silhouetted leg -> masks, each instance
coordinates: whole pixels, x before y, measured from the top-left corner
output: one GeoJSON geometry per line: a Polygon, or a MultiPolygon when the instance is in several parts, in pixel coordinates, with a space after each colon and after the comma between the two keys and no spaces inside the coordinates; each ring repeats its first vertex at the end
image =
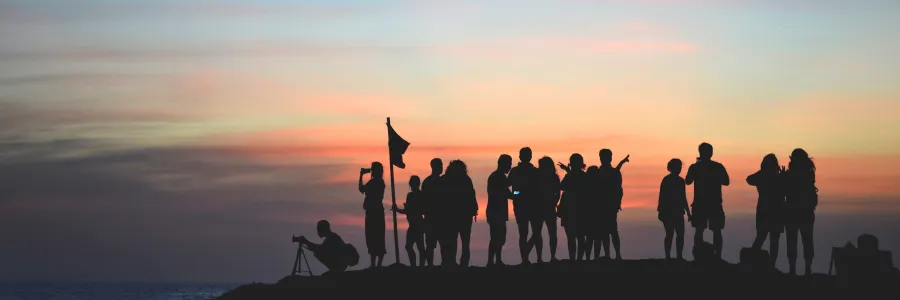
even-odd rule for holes
{"type": "Polygon", "coordinates": [[[412,228],[407,230],[406,239],[405,249],[407,252],[410,266],[416,266],[416,260],[417,262],[416,255],[414,246],[415,240],[415,234],[412,228]]]}
{"type": "Polygon", "coordinates": [[[577,256],[577,238],[574,233],[574,229],[571,229],[571,225],[563,228],[566,236],[567,242],[567,249],[569,256],[569,260],[576,260],[577,256]]]}
{"type": "Polygon", "coordinates": [[[437,240],[434,232],[434,228],[431,220],[426,219],[426,224],[425,239],[426,247],[425,254],[427,265],[432,266],[434,265],[433,258],[434,260],[434,251],[437,244],[437,240]]]}
{"type": "Polygon", "coordinates": [[[677,259],[682,260],[683,258],[684,238],[685,226],[683,219],[674,226],[676,237],[676,255],[677,259]]]}
{"type": "Polygon", "coordinates": [[[577,238],[578,249],[578,253],[577,260],[583,260],[585,255],[587,251],[587,240],[585,235],[581,234],[579,234],[577,238]]]}
{"type": "Polygon", "coordinates": [[[802,225],[799,229],[799,233],[802,241],[804,252],[805,266],[804,275],[811,275],[811,269],[814,256],[813,229],[813,223],[808,223],[802,225]]]}
{"type": "Polygon", "coordinates": [[[517,218],[517,222],[519,237],[519,248],[522,261],[523,264],[531,263],[528,258],[529,253],[528,244],[528,234],[529,222],[526,220],[518,220],[517,218]]]}
{"type": "Polygon", "coordinates": [[[753,248],[758,250],[761,249],[764,242],[766,238],[768,233],[766,230],[758,229],[757,228],[756,235],[756,236],[752,245],[752,249],[753,248]]]}
{"type": "Polygon", "coordinates": [[[465,221],[462,221],[462,224],[460,232],[461,248],[461,254],[460,265],[466,267],[469,265],[470,255],[470,243],[472,224],[473,220],[470,218],[465,221]]]}
{"type": "Polygon", "coordinates": [[[671,255],[673,236],[675,233],[675,227],[669,222],[663,222],[664,226],[665,233],[664,242],[664,251],[666,259],[671,259],[671,255]]]}
{"type": "Polygon", "coordinates": [[[612,242],[616,253],[616,259],[622,259],[621,256],[620,243],[620,239],[618,231],[616,230],[611,233],[612,242]]]}
{"type": "Polygon", "coordinates": [[[457,255],[459,250],[458,247],[459,243],[460,229],[457,224],[453,224],[455,225],[448,240],[450,247],[448,251],[450,255],[448,258],[451,262],[451,265],[456,266],[458,265],[458,257],[457,255]]]}
{"type": "Polygon", "coordinates": [[[547,218],[546,222],[549,239],[549,248],[551,256],[551,261],[557,261],[556,253],[558,240],[557,233],[556,221],[556,217],[552,217],[548,219],[547,218]]]}
{"type": "Polygon", "coordinates": [[[383,265],[383,261],[384,255],[379,255],[377,258],[377,267],[382,267],[383,265]]]}
{"type": "Polygon", "coordinates": [[[370,261],[371,263],[370,268],[374,269],[376,267],[377,257],[376,255],[372,254],[370,256],[370,261]]]}
{"type": "Polygon", "coordinates": [[[697,227],[696,229],[695,227],[694,243],[695,247],[698,245],[702,244],[704,241],[704,234],[705,228],[701,228],[697,227]]]}
{"type": "Polygon", "coordinates": [[[602,233],[600,238],[602,242],[603,246],[605,250],[604,257],[608,259],[609,259],[611,255],[610,246],[610,235],[606,233],[602,233]]]}
{"type": "Polygon", "coordinates": [[[713,230],[713,241],[715,252],[715,254],[720,260],[722,256],[723,241],[722,230],[713,230]]]}
{"type": "Polygon", "coordinates": [[[543,250],[542,229],[544,221],[536,218],[531,221],[532,235],[531,240],[529,244],[534,248],[537,255],[537,262],[542,264],[543,260],[542,256],[543,250]]]}
{"type": "Polygon", "coordinates": [[[416,258],[416,254],[414,250],[414,248],[411,244],[407,243],[406,247],[405,247],[408,254],[409,261],[411,266],[415,267],[417,265],[416,263],[417,259],[416,258]]]}
{"type": "Polygon", "coordinates": [[[779,250],[780,237],[780,233],[772,231],[769,236],[770,256],[771,265],[773,268],[775,267],[779,250]]]}
{"type": "Polygon", "coordinates": [[[797,249],[798,227],[791,225],[786,227],[787,256],[789,261],[790,275],[796,275],[796,267],[797,249]]]}

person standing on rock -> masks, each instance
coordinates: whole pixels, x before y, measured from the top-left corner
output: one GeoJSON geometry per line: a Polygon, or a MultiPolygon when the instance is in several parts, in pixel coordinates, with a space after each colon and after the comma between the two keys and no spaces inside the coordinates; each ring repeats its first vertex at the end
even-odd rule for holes
{"type": "Polygon", "coordinates": [[[696,247],[704,242],[703,234],[706,229],[712,230],[713,234],[714,255],[721,260],[723,242],[722,231],[725,226],[725,216],[723,205],[722,187],[730,184],[728,173],[722,164],[711,159],[713,155],[713,145],[704,142],[698,146],[699,157],[696,162],[689,167],[685,179],[687,185],[694,185],[694,199],[692,205],[693,221],[692,223],[695,229],[694,243],[696,247]]]}

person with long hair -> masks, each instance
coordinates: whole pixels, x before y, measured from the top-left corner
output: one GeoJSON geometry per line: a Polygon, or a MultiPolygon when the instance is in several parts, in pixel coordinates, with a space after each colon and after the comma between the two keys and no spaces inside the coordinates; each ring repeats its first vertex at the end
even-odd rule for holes
{"type": "Polygon", "coordinates": [[[470,257],[470,245],[471,231],[474,219],[477,217],[478,209],[476,194],[473,183],[467,172],[467,168],[464,162],[460,160],[454,160],[449,163],[445,173],[441,178],[441,185],[446,194],[445,198],[451,211],[448,212],[449,224],[452,228],[450,235],[446,237],[447,244],[446,251],[443,242],[441,246],[442,252],[442,264],[449,265],[456,265],[456,242],[458,237],[461,243],[461,252],[459,265],[464,267],[468,266],[470,257]]]}
{"type": "Polygon", "coordinates": [[[785,172],[785,190],[786,194],[785,211],[787,251],[791,275],[796,275],[796,268],[798,233],[802,241],[805,261],[805,275],[810,275],[814,252],[813,227],[815,220],[815,212],[818,202],[818,190],[815,185],[815,178],[816,166],[805,150],[798,148],[792,152],[787,170],[785,172]]]}
{"type": "Polygon", "coordinates": [[[558,209],[558,213],[567,238],[567,243],[570,261],[578,259],[579,247],[584,247],[585,240],[581,240],[576,229],[577,225],[577,218],[576,214],[581,198],[585,197],[587,186],[587,181],[584,160],[581,154],[576,153],[571,155],[569,164],[558,163],[559,167],[567,172],[560,184],[562,195],[558,209]]]}
{"type": "MultiPolygon", "coordinates": [[[[559,204],[561,192],[559,175],[558,175],[554,161],[549,156],[544,156],[538,162],[538,167],[540,178],[540,187],[542,203],[541,208],[543,221],[546,225],[549,239],[549,248],[552,262],[558,261],[556,254],[558,240],[557,233],[557,207],[559,204]]],[[[539,261],[542,254],[542,245],[535,245],[539,261]]]]}
{"type": "Polygon", "coordinates": [[[756,229],[757,233],[752,246],[755,249],[761,249],[768,235],[769,241],[769,250],[770,264],[774,268],[778,253],[780,236],[785,227],[784,220],[784,212],[785,198],[783,186],[781,170],[777,158],[774,154],[768,154],[763,159],[760,166],[760,170],[747,177],[746,181],[750,186],[755,186],[758,192],[758,199],[756,217],[756,229]]]}
{"type": "Polygon", "coordinates": [[[383,165],[379,162],[373,162],[370,169],[363,168],[360,173],[358,190],[365,195],[363,206],[365,213],[365,230],[366,242],[371,261],[370,268],[381,267],[386,250],[385,239],[386,226],[385,221],[383,201],[385,188],[385,183],[383,177],[383,165]],[[371,173],[369,181],[363,184],[363,176],[367,173],[371,173]]]}

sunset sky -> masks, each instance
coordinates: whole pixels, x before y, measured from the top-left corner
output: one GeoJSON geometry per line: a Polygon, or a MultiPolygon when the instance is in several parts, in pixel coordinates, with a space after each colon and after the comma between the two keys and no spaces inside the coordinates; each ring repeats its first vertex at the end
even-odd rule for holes
{"type": "MultiPolygon", "coordinates": [[[[274,281],[288,274],[293,258],[292,234],[314,237],[314,222],[325,218],[364,255],[359,266],[368,266],[362,226],[362,197],[355,188],[359,169],[374,161],[388,162],[386,116],[411,145],[405,157],[407,169],[395,169],[398,200],[402,204],[410,175],[428,176],[430,158],[466,161],[483,210],[486,200],[486,180],[501,153],[516,155],[523,145],[561,162],[577,151],[591,164],[599,164],[598,150],[611,148],[616,162],[629,153],[632,161],[623,168],[625,195],[620,221],[625,258],[662,257],[662,226],[656,219],[656,196],[669,158],[694,162],[698,143],[710,142],[731,176],[732,186],[725,188],[726,258],[736,262],[739,248],[752,244],[756,191],[744,181],[767,153],[775,153],[784,166],[792,149],[802,146],[815,158],[821,200],[816,227],[817,272],[826,272],[830,245],[841,245],[865,231],[880,236],[882,249],[900,250],[900,85],[899,1],[793,0],[623,0],[511,1],[440,0],[200,1],[0,0],[0,266],[0,280],[198,281],[217,282],[274,281]]],[[[486,261],[487,225],[480,217],[473,234],[473,262],[486,261]]],[[[505,246],[507,263],[518,263],[516,243],[505,246]]],[[[387,263],[394,263],[393,242],[389,233],[387,263]]],[[[511,219],[508,241],[518,238],[511,219]]],[[[563,238],[558,253],[567,256],[563,238]]]]}

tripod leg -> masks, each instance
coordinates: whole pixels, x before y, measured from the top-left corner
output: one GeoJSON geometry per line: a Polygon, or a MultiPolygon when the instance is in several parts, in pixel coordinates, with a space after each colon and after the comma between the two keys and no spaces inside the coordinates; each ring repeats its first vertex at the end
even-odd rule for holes
{"type": "Polygon", "coordinates": [[[292,268],[291,276],[293,276],[297,275],[298,269],[300,266],[301,261],[300,259],[302,255],[302,246],[298,246],[298,248],[297,252],[295,256],[295,261],[292,268]]]}
{"type": "MultiPolygon", "coordinates": [[[[303,258],[303,262],[305,262],[306,266],[307,273],[311,276],[314,276],[311,270],[311,267],[306,256],[304,251],[303,251],[301,247],[300,252],[300,254],[303,258]]],[[[300,266],[301,270],[300,272],[302,272],[302,263],[300,266]]]]}

